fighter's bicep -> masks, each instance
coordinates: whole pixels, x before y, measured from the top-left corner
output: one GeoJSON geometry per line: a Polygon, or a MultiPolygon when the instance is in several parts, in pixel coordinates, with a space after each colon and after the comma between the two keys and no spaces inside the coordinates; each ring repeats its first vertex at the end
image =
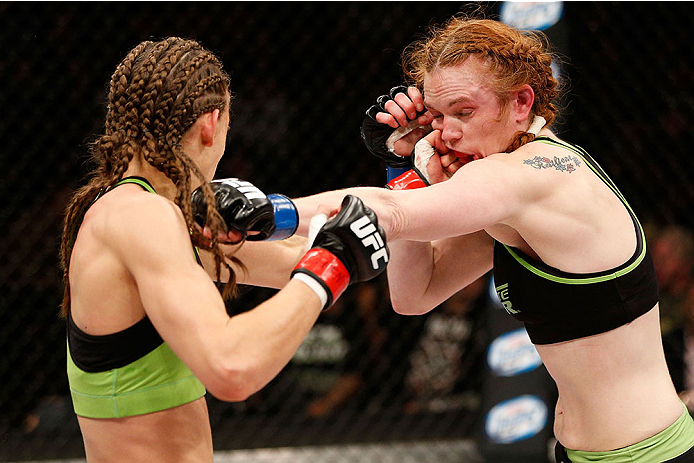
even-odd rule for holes
{"type": "Polygon", "coordinates": [[[208,323],[209,316],[216,319],[225,315],[223,302],[218,291],[202,267],[197,263],[183,215],[171,205],[155,203],[148,208],[137,207],[123,208],[112,223],[111,239],[114,247],[124,266],[133,276],[143,307],[159,332],[167,342],[177,333],[193,330],[197,323],[208,323]],[[205,311],[205,307],[214,309],[205,311]]]}
{"type": "Polygon", "coordinates": [[[474,233],[507,221],[522,205],[523,198],[527,196],[519,192],[518,181],[506,171],[508,167],[483,160],[469,163],[457,171],[449,180],[417,190],[403,191],[395,201],[402,217],[402,233],[398,238],[419,241],[430,241],[474,233]]]}

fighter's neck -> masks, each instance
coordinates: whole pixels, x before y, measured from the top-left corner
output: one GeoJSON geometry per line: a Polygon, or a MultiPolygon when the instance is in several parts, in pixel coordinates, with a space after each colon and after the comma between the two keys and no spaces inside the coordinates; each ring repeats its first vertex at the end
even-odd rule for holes
{"type": "Polygon", "coordinates": [[[174,183],[163,173],[148,163],[134,159],[130,164],[123,177],[127,177],[136,176],[144,178],[149,182],[158,194],[173,201],[177,194],[177,189],[174,183]]]}

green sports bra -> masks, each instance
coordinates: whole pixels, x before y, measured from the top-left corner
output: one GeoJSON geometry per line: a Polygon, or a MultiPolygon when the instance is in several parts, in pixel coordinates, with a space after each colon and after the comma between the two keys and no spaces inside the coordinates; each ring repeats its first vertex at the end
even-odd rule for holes
{"type": "MultiPolygon", "coordinates": [[[[90,335],[81,330],[68,314],[67,325],[67,375],[75,413],[80,416],[95,418],[116,418],[139,415],[168,409],[194,401],[206,393],[204,386],[161,338],[147,316],[132,326],[116,333],[99,336],[90,335]]],[[[148,192],[156,192],[146,179],[139,177],[127,177],[114,186],[135,182],[148,192]]],[[[195,248],[196,259],[201,263],[195,248]]]]}

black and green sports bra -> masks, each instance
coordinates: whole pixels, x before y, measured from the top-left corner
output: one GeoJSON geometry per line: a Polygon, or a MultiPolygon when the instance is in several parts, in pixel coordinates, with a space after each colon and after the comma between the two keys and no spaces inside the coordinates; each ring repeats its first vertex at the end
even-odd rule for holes
{"type": "MultiPolygon", "coordinates": [[[[67,324],[67,372],[74,409],[77,415],[94,418],[116,418],[144,414],[175,407],[196,400],[206,393],[202,384],[162,339],[147,316],[128,328],[116,333],[98,336],[87,334],[79,328],[68,313],[67,324]]],[[[148,192],[156,192],[146,179],[139,177],[127,177],[113,187],[130,183],[138,184],[148,192]]],[[[202,265],[197,250],[193,247],[198,263],[202,265]]]]}
{"type": "Polygon", "coordinates": [[[656,274],[646,242],[644,231],[633,211],[615,185],[596,162],[580,147],[546,137],[538,137],[534,142],[545,143],[564,148],[578,155],[589,167],[621,200],[629,212],[634,224],[637,241],[636,249],[628,261],[614,269],[588,274],[578,274],[563,272],[525,254],[520,250],[495,241],[494,248],[494,279],[497,294],[508,313],[524,323],[530,338],[534,344],[548,344],[571,340],[606,332],[628,323],[652,309],[659,300],[656,274]]]}

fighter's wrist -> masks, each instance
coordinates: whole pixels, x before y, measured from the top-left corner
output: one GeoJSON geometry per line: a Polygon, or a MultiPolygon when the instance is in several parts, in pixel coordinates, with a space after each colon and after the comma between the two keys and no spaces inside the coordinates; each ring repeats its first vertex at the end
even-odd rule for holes
{"type": "Polygon", "coordinates": [[[300,281],[309,287],[318,297],[320,301],[322,310],[325,310],[328,302],[328,293],[326,290],[315,278],[304,273],[297,272],[292,275],[292,280],[296,280],[300,281]]]}

